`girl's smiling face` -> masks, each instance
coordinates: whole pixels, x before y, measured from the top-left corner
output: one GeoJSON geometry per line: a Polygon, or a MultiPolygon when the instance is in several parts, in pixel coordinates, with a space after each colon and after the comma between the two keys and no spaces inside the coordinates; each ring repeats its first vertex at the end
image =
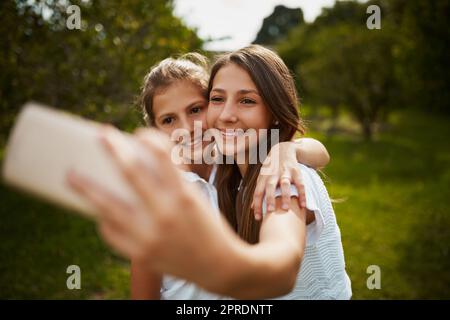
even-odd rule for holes
{"type": "Polygon", "coordinates": [[[207,128],[206,116],[207,112],[208,104],[207,100],[199,87],[188,81],[180,80],[157,92],[153,98],[153,110],[156,127],[170,136],[177,130],[183,129],[190,136],[185,138],[184,143],[189,149],[196,150],[200,150],[208,143],[202,142],[202,134],[207,128]],[[194,122],[200,125],[201,130],[194,130],[194,122]]]}
{"type": "Polygon", "coordinates": [[[231,156],[235,156],[240,153],[248,151],[251,143],[258,143],[257,139],[242,139],[237,137],[249,129],[253,129],[257,132],[261,129],[266,129],[270,128],[273,118],[269,110],[265,104],[255,84],[246,70],[233,63],[228,63],[219,70],[214,77],[209,97],[209,105],[207,115],[207,123],[210,128],[215,128],[219,130],[215,136],[218,147],[221,153],[231,156]]]}

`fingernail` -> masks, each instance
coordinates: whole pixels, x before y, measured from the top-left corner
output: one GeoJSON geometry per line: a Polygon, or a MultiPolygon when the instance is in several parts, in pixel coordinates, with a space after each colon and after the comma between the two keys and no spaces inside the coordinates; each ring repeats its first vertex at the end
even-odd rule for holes
{"type": "Polygon", "coordinates": [[[282,207],[284,210],[288,210],[289,209],[289,205],[287,204],[283,204],[282,207]]]}
{"type": "Polygon", "coordinates": [[[306,203],[307,202],[303,201],[301,202],[301,206],[306,208],[306,203]]]}
{"type": "Polygon", "coordinates": [[[274,211],[275,209],[273,205],[271,203],[268,207],[268,211],[274,211]]]}

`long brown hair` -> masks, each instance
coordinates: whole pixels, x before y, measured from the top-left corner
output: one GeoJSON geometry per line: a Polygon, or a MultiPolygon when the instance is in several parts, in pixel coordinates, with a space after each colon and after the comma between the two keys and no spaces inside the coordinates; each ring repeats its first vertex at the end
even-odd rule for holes
{"type": "MultiPolygon", "coordinates": [[[[242,49],[220,56],[213,65],[209,81],[208,94],[211,91],[214,79],[218,71],[223,67],[232,63],[246,70],[255,84],[263,101],[278,123],[267,129],[279,129],[279,142],[291,140],[296,132],[304,133],[304,128],[298,112],[298,100],[294,80],[289,70],[280,57],[274,52],[264,47],[257,45],[252,45],[242,49]]],[[[228,221],[242,239],[250,243],[257,243],[259,239],[260,222],[255,220],[251,206],[253,195],[263,159],[256,164],[250,164],[245,175],[242,179],[242,184],[240,189],[241,178],[239,170],[236,164],[221,164],[218,168],[216,178],[216,185],[218,193],[219,206],[228,221]]],[[[271,144],[269,132],[268,143],[269,149],[271,144]]]]}
{"type": "Polygon", "coordinates": [[[153,108],[153,102],[154,96],[176,82],[185,80],[191,82],[199,88],[207,99],[207,92],[209,76],[209,66],[208,59],[201,54],[192,52],[174,58],[170,57],[163,60],[152,67],[145,77],[138,103],[140,105],[146,124],[150,126],[155,126],[153,108]]]}

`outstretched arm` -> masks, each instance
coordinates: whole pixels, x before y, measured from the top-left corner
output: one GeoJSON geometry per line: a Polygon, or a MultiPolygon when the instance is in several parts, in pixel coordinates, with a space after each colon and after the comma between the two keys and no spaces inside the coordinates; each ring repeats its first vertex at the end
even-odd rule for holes
{"type": "Polygon", "coordinates": [[[281,209],[281,199],[277,198],[275,211],[266,215],[262,223],[260,231],[260,240],[258,244],[251,246],[241,243],[236,244],[227,257],[222,257],[223,262],[221,264],[224,276],[211,286],[211,290],[220,292],[225,295],[240,299],[258,299],[271,298],[289,293],[294,287],[304,251],[306,228],[306,210],[299,207],[296,198],[291,198],[291,209],[286,212],[281,209]]]}
{"type": "Polygon", "coordinates": [[[141,200],[138,204],[127,203],[120,199],[120,195],[111,194],[108,190],[85,177],[74,174],[69,175],[69,180],[73,188],[96,208],[99,215],[98,222],[102,236],[112,247],[127,257],[148,262],[148,269],[161,273],[168,273],[195,283],[209,291],[238,298],[264,298],[277,296],[289,292],[294,284],[302,257],[305,240],[306,213],[305,209],[300,209],[295,199],[291,199],[291,209],[285,212],[281,209],[280,201],[276,201],[276,211],[267,214],[260,231],[260,244],[250,245],[241,240],[225,221],[211,214],[212,207],[201,198],[193,186],[185,182],[170,162],[170,158],[161,139],[141,137],[140,142],[144,144],[150,152],[142,157],[136,156],[132,150],[125,145],[121,137],[113,134],[106,137],[106,145],[124,178],[134,190],[141,200]]]}
{"type": "Polygon", "coordinates": [[[160,291],[162,276],[148,268],[148,262],[142,261],[135,259],[131,259],[131,273],[130,277],[131,293],[131,299],[136,300],[155,300],[160,299],[160,291]]]}

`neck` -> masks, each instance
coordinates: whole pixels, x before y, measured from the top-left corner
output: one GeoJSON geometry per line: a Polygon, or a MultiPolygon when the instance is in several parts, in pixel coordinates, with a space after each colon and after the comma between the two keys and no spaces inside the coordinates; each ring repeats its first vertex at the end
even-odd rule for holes
{"type": "Polygon", "coordinates": [[[249,148],[251,149],[245,151],[245,156],[242,156],[242,154],[235,155],[234,160],[236,162],[240,172],[242,178],[246,175],[250,162],[251,156],[249,155],[254,154],[258,155],[257,151],[259,146],[259,145],[255,146],[249,148]],[[243,163],[239,163],[238,159],[239,160],[243,160],[244,159],[243,163]]]}
{"type": "Polygon", "coordinates": [[[244,177],[247,171],[248,167],[248,163],[246,162],[242,164],[237,164],[238,167],[242,178],[244,177]]]}
{"type": "Polygon", "coordinates": [[[190,170],[198,175],[205,180],[208,181],[212,170],[212,165],[208,165],[208,164],[203,163],[201,164],[191,164],[190,166],[190,170]]]}

